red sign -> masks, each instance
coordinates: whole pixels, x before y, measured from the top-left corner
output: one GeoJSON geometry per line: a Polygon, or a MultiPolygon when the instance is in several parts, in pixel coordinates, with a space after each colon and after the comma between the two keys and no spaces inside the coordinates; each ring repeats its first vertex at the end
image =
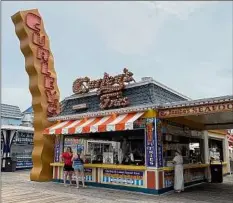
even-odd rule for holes
{"type": "Polygon", "coordinates": [[[51,72],[49,70],[49,63],[50,51],[46,49],[45,45],[46,39],[44,35],[40,33],[41,29],[41,25],[42,21],[41,17],[37,15],[32,13],[28,13],[26,16],[26,23],[27,27],[33,31],[32,36],[32,42],[37,48],[37,58],[40,62],[41,68],[41,72],[44,76],[44,84],[45,94],[47,97],[48,106],[47,110],[47,114],[49,117],[56,116],[59,112],[58,113],[59,102],[56,98],[57,93],[54,89],[54,84],[55,78],[51,76],[51,72]]]}
{"type": "Polygon", "coordinates": [[[133,79],[133,73],[128,71],[129,70],[125,68],[123,71],[123,74],[118,75],[114,77],[113,77],[106,73],[104,73],[104,78],[102,79],[95,80],[91,81],[88,77],[76,79],[74,83],[73,84],[73,92],[76,94],[88,93],[91,90],[97,90],[97,93],[100,97],[100,108],[102,109],[106,109],[116,107],[124,107],[128,105],[129,103],[128,98],[123,96],[123,92],[122,92],[125,87],[125,83],[126,84],[136,80],[133,79]]]}

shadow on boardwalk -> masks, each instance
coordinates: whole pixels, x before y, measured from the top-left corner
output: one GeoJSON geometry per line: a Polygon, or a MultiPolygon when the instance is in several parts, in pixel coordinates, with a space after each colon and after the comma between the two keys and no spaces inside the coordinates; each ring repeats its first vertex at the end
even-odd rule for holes
{"type": "Polygon", "coordinates": [[[29,178],[29,171],[19,171],[21,172],[9,173],[2,173],[2,202],[7,203],[28,203],[33,202],[38,203],[42,202],[45,203],[50,202],[83,203],[135,203],[139,201],[142,203],[167,203],[165,202],[177,203],[233,203],[233,176],[226,176],[223,184],[209,184],[207,183],[195,186],[196,187],[187,188],[184,193],[179,194],[169,193],[159,196],[147,195],[139,193],[135,193],[122,191],[97,188],[90,187],[83,189],[77,190],[74,186],[66,188],[61,184],[50,182],[39,183],[30,181],[29,178]]]}

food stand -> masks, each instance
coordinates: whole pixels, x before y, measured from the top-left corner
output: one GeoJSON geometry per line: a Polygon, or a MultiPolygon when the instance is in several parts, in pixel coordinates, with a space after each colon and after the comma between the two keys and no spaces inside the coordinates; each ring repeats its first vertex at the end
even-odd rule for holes
{"type": "MultiPolygon", "coordinates": [[[[174,167],[171,161],[175,155],[175,150],[181,150],[184,161],[184,176],[185,186],[187,186],[206,181],[209,177],[208,171],[209,161],[205,160],[207,155],[206,140],[205,136],[208,132],[194,125],[189,125],[166,118],[160,111],[161,107],[149,104],[141,105],[137,105],[130,108],[130,104],[122,107],[105,109],[100,107],[99,111],[92,111],[91,106],[88,110],[89,100],[103,96],[98,94],[99,89],[102,85],[93,85],[94,82],[87,78],[85,80],[89,81],[85,86],[85,92],[81,89],[84,79],[77,79],[73,85],[74,94],[65,101],[61,115],[49,119],[53,121],[58,120],[60,122],[44,130],[44,134],[49,135],[56,136],[55,153],[55,157],[54,162],[50,164],[53,168],[53,180],[57,182],[63,182],[63,165],[58,158],[69,145],[75,153],[77,145],[81,145],[86,158],[85,162],[86,182],[90,185],[138,191],[149,193],[159,194],[173,189],[174,175],[174,167]],[[89,83],[95,88],[97,93],[90,91],[89,83]],[[130,162],[123,162],[125,156],[129,155],[130,162]]],[[[130,90],[131,93],[127,99],[130,102],[130,97],[134,98],[137,88],[148,88],[143,82],[135,83],[125,86],[124,92],[126,96],[130,90]]],[[[101,82],[120,77],[118,76],[113,77],[105,74],[101,82]]],[[[114,91],[109,85],[108,93],[114,91]]],[[[150,79],[146,83],[155,85],[150,79]]],[[[121,77],[126,77],[128,73],[124,74],[121,77]]],[[[152,95],[153,91],[148,90],[152,95]]]]}
{"type": "Polygon", "coordinates": [[[185,159],[184,169],[186,185],[206,181],[208,174],[208,155],[206,151],[208,144],[206,137],[207,130],[214,129],[226,129],[231,127],[233,123],[232,118],[233,100],[232,96],[199,100],[191,100],[183,95],[155,81],[151,78],[144,78],[139,82],[135,82],[132,73],[125,68],[122,74],[113,77],[106,73],[102,79],[92,80],[87,77],[77,79],[73,84],[73,95],[65,99],[61,109],[59,102],[59,92],[53,57],[50,49],[48,37],[45,31],[43,21],[37,9],[17,12],[12,18],[16,28],[16,33],[21,43],[21,49],[25,57],[26,68],[30,81],[30,88],[33,100],[35,134],[34,135],[33,166],[30,178],[34,181],[47,181],[52,180],[58,182],[63,182],[63,163],[58,159],[67,146],[71,146],[75,150],[78,145],[82,147],[86,156],[85,165],[85,181],[90,185],[129,190],[155,194],[159,194],[171,190],[173,185],[174,169],[170,162],[176,148],[183,148],[185,159]],[[199,149],[189,150],[192,142],[198,143],[199,149]],[[204,150],[204,159],[201,155],[204,150]]]}

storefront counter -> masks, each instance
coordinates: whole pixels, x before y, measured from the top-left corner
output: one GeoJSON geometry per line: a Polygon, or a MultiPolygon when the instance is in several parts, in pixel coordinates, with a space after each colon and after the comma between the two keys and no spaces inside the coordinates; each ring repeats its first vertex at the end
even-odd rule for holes
{"type": "MultiPolygon", "coordinates": [[[[198,183],[203,182],[207,180],[209,164],[184,164],[184,178],[185,186],[187,186],[198,183]]],[[[174,167],[165,167],[163,168],[164,174],[164,188],[172,188],[174,184],[174,167]]]]}
{"type": "MultiPolygon", "coordinates": [[[[209,164],[184,164],[183,167],[184,165],[184,169],[201,168],[205,168],[209,166],[209,164]]],[[[170,171],[174,170],[174,166],[170,167],[163,167],[163,170],[166,171],[170,171]]]]}
{"type": "MultiPolygon", "coordinates": [[[[130,187],[141,188],[147,187],[146,186],[146,180],[145,182],[146,174],[146,167],[144,166],[123,165],[107,164],[84,164],[85,174],[85,180],[87,184],[94,185],[99,184],[130,187]]],[[[52,163],[49,165],[53,166],[53,180],[58,182],[62,182],[63,180],[63,169],[64,163],[60,162],[55,162],[57,163],[52,163]]],[[[73,174],[72,181],[75,181],[75,178],[73,174]]]]}
{"type": "MultiPolygon", "coordinates": [[[[144,166],[128,165],[124,165],[108,164],[84,164],[84,167],[87,168],[98,168],[113,169],[130,170],[146,170],[146,167],[144,166]]],[[[60,162],[54,162],[56,163],[52,163],[49,165],[56,167],[56,166],[59,167],[63,167],[64,165],[64,163],[60,162]]]]}
{"type": "MultiPolygon", "coordinates": [[[[147,168],[143,166],[121,165],[107,164],[84,164],[85,172],[85,180],[88,185],[119,189],[142,192],[153,194],[160,194],[173,189],[174,179],[174,167],[166,167],[154,169],[147,168]]],[[[206,181],[206,174],[209,164],[185,164],[184,167],[184,172],[185,186],[206,181]]],[[[63,182],[63,168],[64,164],[60,162],[52,163],[51,162],[51,166],[53,166],[53,180],[56,182],[63,182]]],[[[72,179],[75,184],[75,179],[74,175],[72,179]]]]}

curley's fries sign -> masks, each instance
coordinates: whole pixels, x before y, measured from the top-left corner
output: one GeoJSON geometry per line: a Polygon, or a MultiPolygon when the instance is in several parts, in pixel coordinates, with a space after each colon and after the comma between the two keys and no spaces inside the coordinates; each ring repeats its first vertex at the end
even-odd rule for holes
{"type": "Polygon", "coordinates": [[[15,26],[15,30],[20,42],[20,47],[25,59],[25,67],[29,77],[29,87],[32,97],[32,105],[34,113],[34,146],[32,155],[33,163],[33,167],[31,173],[31,180],[40,181],[52,180],[52,171],[50,165],[53,160],[54,148],[53,150],[54,142],[54,137],[43,136],[43,130],[48,127],[50,127],[53,123],[48,121],[48,117],[55,116],[59,113],[60,109],[59,100],[59,90],[57,84],[57,78],[54,66],[54,60],[50,48],[49,40],[44,27],[42,19],[37,9],[32,9],[34,10],[21,11],[12,16],[12,20],[15,26]]]}

